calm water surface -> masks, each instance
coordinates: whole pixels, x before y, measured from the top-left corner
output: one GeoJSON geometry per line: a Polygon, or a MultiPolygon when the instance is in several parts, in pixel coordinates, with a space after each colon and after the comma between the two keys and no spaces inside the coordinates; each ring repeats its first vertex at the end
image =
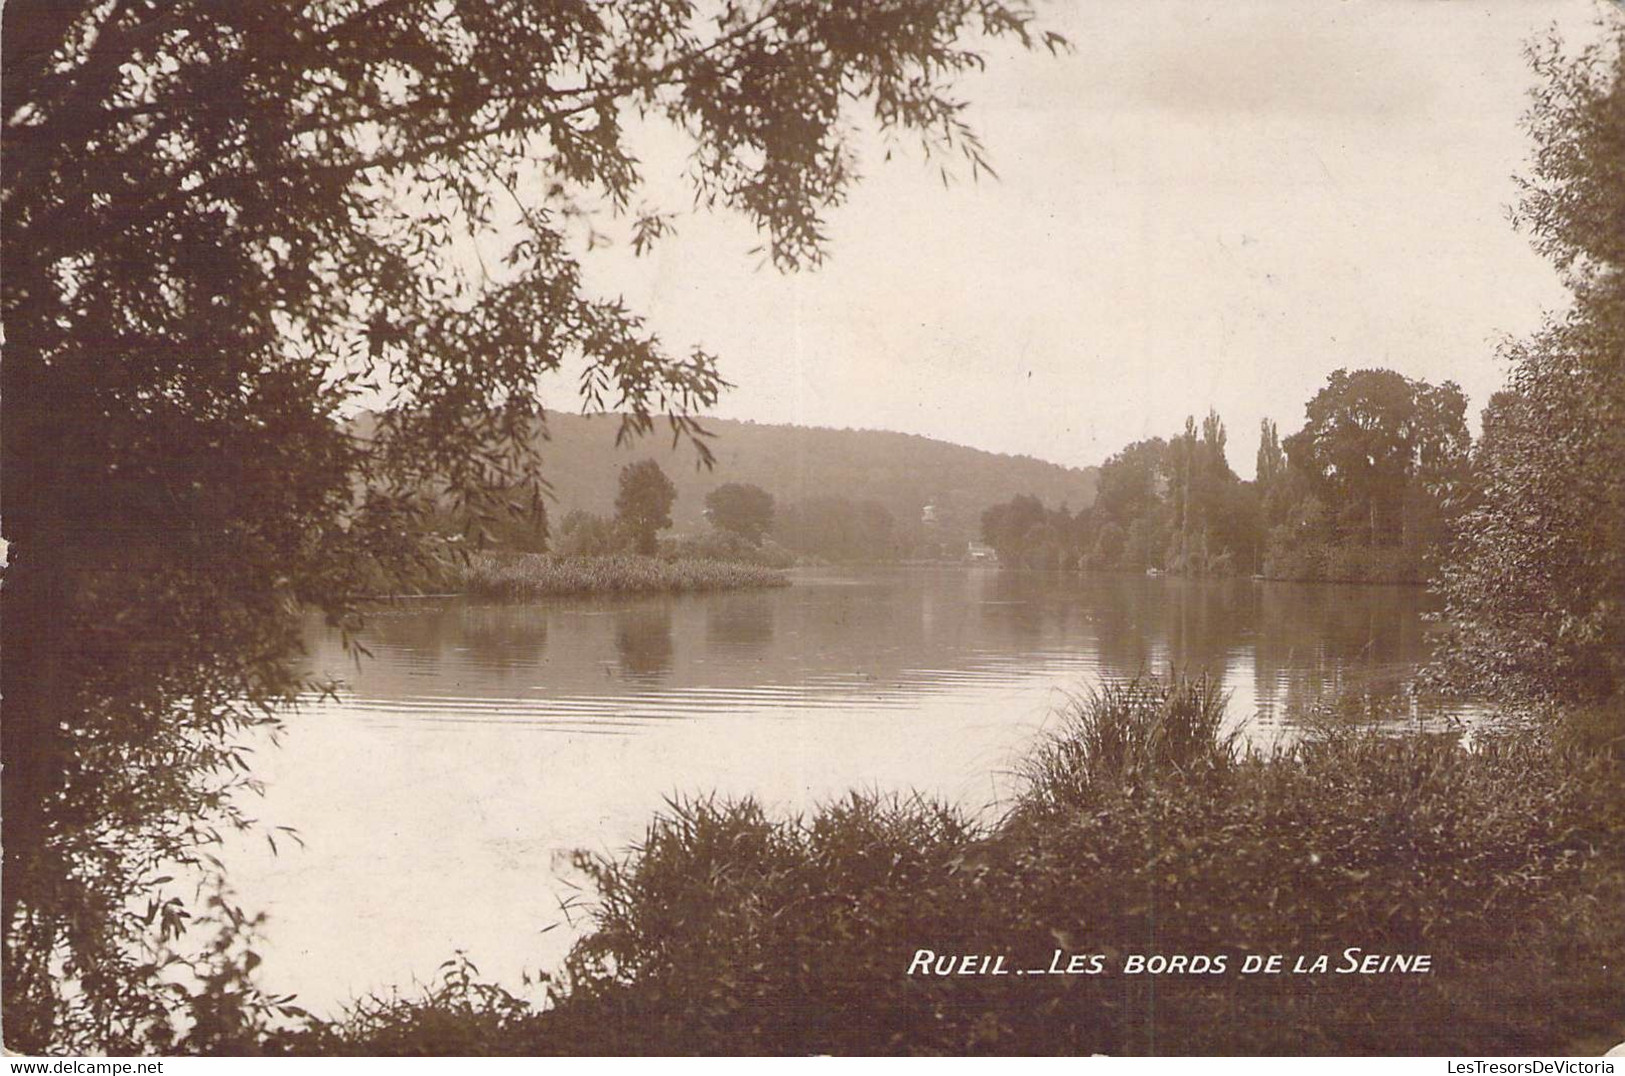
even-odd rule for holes
{"type": "Polygon", "coordinates": [[[517,989],[522,971],[555,967],[574,934],[560,903],[580,894],[568,857],[577,848],[615,854],[636,841],[665,797],[709,791],[751,795],[786,811],[803,810],[855,787],[925,791],[979,810],[1007,800],[1013,768],[1064,694],[1110,676],[1177,667],[1211,672],[1231,694],[1231,714],[1258,744],[1291,734],[1291,713],[1309,699],[1342,686],[1397,690],[1427,655],[1426,596],[1412,588],[1323,586],[963,569],[875,569],[797,573],[791,589],[688,597],[498,605],[456,600],[411,601],[377,611],[363,640],[374,656],[358,667],[317,619],[307,629],[310,667],[344,681],[338,700],[312,701],[290,716],[280,748],[262,747],[256,767],[268,790],[251,808],[265,823],[297,827],[306,845],[271,855],[262,838],[228,848],[227,864],[239,900],[267,913],[264,983],[328,1014],[355,995],[428,978],[453,951],[465,950],[485,974],[517,989]]]}

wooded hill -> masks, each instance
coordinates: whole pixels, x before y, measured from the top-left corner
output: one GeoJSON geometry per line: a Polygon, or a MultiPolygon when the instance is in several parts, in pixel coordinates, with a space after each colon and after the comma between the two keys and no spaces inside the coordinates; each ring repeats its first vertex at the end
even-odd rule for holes
{"type": "Polygon", "coordinates": [[[1028,457],[997,454],[915,435],[881,431],[819,428],[714,419],[705,421],[716,463],[712,470],[697,469],[696,453],[686,442],[674,450],[662,426],[649,436],[617,449],[618,416],[552,413],[548,419],[550,440],[542,446],[545,470],[556,494],[548,513],[555,523],[575,508],[607,516],[613,514],[619,472],[626,464],[645,458],[656,460],[677,487],[678,497],[672,512],[674,533],[694,533],[705,529],[704,498],[715,488],[729,482],[755,484],[773,495],[781,514],[792,505],[820,498],[878,502],[892,515],[899,537],[929,540],[922,519],[926,505],[935,507],[931,537],[957,554],[978,537],[981,512],[1019,492],[1076,510],[1094,503],[1096,468],[1070,468],[1028,457]]]}

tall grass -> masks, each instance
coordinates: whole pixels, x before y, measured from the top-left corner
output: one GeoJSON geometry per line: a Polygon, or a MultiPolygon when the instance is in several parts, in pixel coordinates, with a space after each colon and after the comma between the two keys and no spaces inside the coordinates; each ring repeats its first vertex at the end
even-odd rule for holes
{"type": "Polygon", "coordinates": [[[509,599],[606,594],[680,593],[741,588],[779,587],[789,584],[783,572],[754,565],[702,559],[664,559],[630,554],[572,557],[537,554],[508,555],[476,554],[454,569],[456,587],[477,597],[509,599]]]}
{"type": "Polygon", "coordinates": [[[1226,732],[1228,698],[1209,676],[1166,678],[1145,677],[1109,682],[1069,699],[1057,714],[1057,723],[1029,755],[1022,769],[1023,783],[1022,808],[1046,812],[1094,805],[1107,792],[1145,788],[1167,774],[1191,777],[1220,773],[1233,767],[1238,757],[1240,726],[1226,732]]]}

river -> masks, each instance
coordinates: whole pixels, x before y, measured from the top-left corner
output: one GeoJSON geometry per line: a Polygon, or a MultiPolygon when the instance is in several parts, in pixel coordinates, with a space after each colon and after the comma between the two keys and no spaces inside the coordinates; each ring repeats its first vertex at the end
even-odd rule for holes
{"type": "Polygon", "coordinates": [[[486,975],[519,991],[523,973],[556,967],[582,921],[562,906],[587,897],[569,863],[576,848],[615,855],[637,841],[665,797],[693,794],[753,795],[780,811],[802,811],[853,788],[926,792],[976,810],[995,810],[1009,798],[1014,768],[1064,697],[1106,677],[1180,668],[1220,677],[1233,715],[1256,746],[1292,735],[1295,712],[1324,693],[1343,688],[1397,692],[1428,653],[1427,596],[1416,588],[1324,586],[945,567],[797,571],[791,588],[682,597],[485,604],[458,599],[409,600],[374,611],[363,641],[373,656],[357,663],[317,618],[306,627],[310,671],[343,681],[337,699],[312,700],[289,715],[280,746],[260,745],[254,766],[266,793],[247,805],[264,824],[293,826],[304,843],[233,840],[223,854],[238,900],[265,913],[262,983],[330,1016],[349,998],[433,977],[440,962],[463,950],[486,975]]]}

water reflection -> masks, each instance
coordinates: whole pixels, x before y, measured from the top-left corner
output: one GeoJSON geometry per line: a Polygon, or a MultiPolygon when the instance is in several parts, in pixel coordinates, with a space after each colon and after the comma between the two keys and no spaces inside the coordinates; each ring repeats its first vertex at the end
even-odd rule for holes
{"type": "Polygon", "coordinates": [[[723,595],[706,604],[706,641],[709,646],[741,650],[758,653],[769,649],[774,637],[775,606],[770,595],[754,592],[723,595]]]}
{"type": "Polygon", "coordinates": [[[493,605],[473,605],[457,610],[446,610],[434,619],[442,625],[441,631],[460,634],[469,649],[493,665],[539,662],[545,658],[549,625],[548,618],[532,616],[523,606],[493,605]]]}
{"type": "Polygon", "coordinates": [[[313,704],[290,717],[283,747],[258,756],[267,795],[252,813],[299,829],[307,847],[279,858],[249,839],[224,853],[243,901],[271,913],[265,968],[268,984],[332,1014],[349,995],[432,974],[449,952],[468,950],[486,973],[517,989],[524,971],[557,966],[572,932],[541,933],[582,880],[563,873],[574,848],[616,853],[640,839],[668,794],[753,795],[776,810],[802,811],[856,787],[927,792],[974,810],[1007,804],[1007,779],[1064,692],[1112,676],[1178,667],[1219,676],[1256,743],[1291,733],[1294,713],[1331,689],[1397,692],[1427,653],[1422,595],[1415,590],[951,569],[802,572],[791,589],[672,598],[500,605],[451,600],[405,602],[376,611],[363,640],[375,657],[357,667],[317,618],[307,631],[311,669],[348,682],[338,701],[313,704]]]}
{"type": "Polygon", "coordinates": [[[657,684],[671,668],[674,654],[671,608],[663,601],[650,604],[641,604],[616,611],[614,615],[615,646],[620,658],[620,666],[627,679],[642,684],[657,684]]]}
{"type": "Polygon", "coordinates": [[[607,732],[660,718],[792,708],[920,706],[919,699],[950,696],[971,684],[990,687],[1041,678],[1071,688],[1100,678],[1180,669],[1220,676],[1241,714],[1264,726],[1278,724],[1323,695],[1353,688],[1384,693],[1398,692],[1428,655],[1424,594],[1411,588],[1324,586],[985,570],[874,570],[804,573],[792,589],[676,598],[496,605],[450,600],[402,604],[378,611],[365,638],[377,658],[357,670],[339,650],[337,637],[311,625],[312,665],[351,682],[353,704],[399,713],[413,706],[438,714],[477,704],[482,715],[549,721],[567,731],[599,719],[607,732]]]}

